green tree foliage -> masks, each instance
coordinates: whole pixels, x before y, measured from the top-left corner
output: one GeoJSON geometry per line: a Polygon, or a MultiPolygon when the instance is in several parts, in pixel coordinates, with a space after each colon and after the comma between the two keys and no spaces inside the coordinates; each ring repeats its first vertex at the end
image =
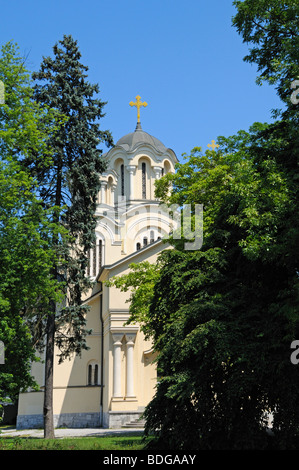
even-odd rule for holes
{"type": "Polygon", "coordinates": [[[202,155],[195,149],[186,163],[178,165],[177,174],[164,177],[166,188],[169,180],[174,186],[169,202],[188,203],[204,203],[204,243],[201,251],[184,253],[180,248],[163,252],[162,266],[149,311],[149,322],[154,332],[155,347],[159,353],[160,378],[155,397],[146,410],[147,429],[157,429],[160,440],[166,447],[187,449],[216,448],[263,448],[268,445],[266,431],[266,411],[273,413],[275,435],[279,446],[295,445],[299,410],[296,401],[296,391],[299,385],[296,371],[290,361],[290,344],[298,335],[298,247],[297,190],[289,170],[280,164],[283,152],[286,157],[293,145],[288,139],[269,137],[269,126],[255,124],[248,133],[241,132],[229,139],[219,138],[220,150],[202,155]],[[270,150],[279,145],[279,163],[270,150]]]}
{"type": "Polygon", "coordinates": [[[4,86],[4,102],[0,106],[0,151],[1,159],[9,159],[21,162],[26,158],[30,158],[34,155],[39,162],[44,166],[48,164],[51,159],[51,150],[48,144],[49,136],[59,125],[63,117],[54,110],[51,110],[45,106],[41,107],[33,98],[33,92],[31,75],[25,66],[26,59],[20,55],[18,46],[14,42],[9,42],[1,48],[0,73],[0,79],[4,86]]]}
{"type": "Polygon", "coordinates": [[[186,162],[177,165],[176,174],[168,174],[157,182],[156,196],[169,205],[204,204],[203,245],[201,251],[185,251],[181,240],[170,239],[175,249],[163,251],[158,264],[150,269],[142,265],[113,284],[125,290],[132,287],[133,317],[153,339],[158,358],[159,380],[155,397],[145,411],[147,432],[156,432],[160,446],[164,445],[166,449],[231,449],[266,448],[271,444],[281,448],[297,446],[299,409],[297,404],[298,374],[290,360],[290,344],[299,335],[298,300],[298,245],[299,239],[297,174],[295,166],[297,151],[286,129],[292,128],[292,124],[278,126],[255,123],[248,132],[242,131],[229,138],[218,138],[219,150],[202,153],[197,147],[185,158],[186,162]],[[266,431],[269,413],[273,416],[274,442],[270,444],[266,431]],[[138,317],[136,306],[147,302],[147,306],[138,317]],[[138,280],[150,289],[154,281],[152,293],[138,287],[138,280]]]}
{"type": "Polygon", "coordinates": [[[37,360],[35,353],[36,339],[39,339],[39,325],[36,321],[36,315],[40,315],[45,303],[52,299],[56,301],[60,299],[58,285],[50,276],[51,267],[55,258],[55,252],[51,247],[51,234],[54,228],[49,222],[49,215],[32,193],[32,182],[26,173],[22,171],[17,163],[11,162],[6,164],[0,163],[0,257],[1,261],[0,272],[0,337],[5,346],[5,364],[0,367],[0,399],[16,399],[19,392],[36,385],[31,375],[31,361],[37,360]]]}
{"type": "Polygon", "coordinates": [[[290,344],[299,335],[298,256],[299,237],[298,216],[298,110],[287,98],[290,94],[290,81],[296,78],[298,71],[298,4],[294,1],[245,1],[234,2],[239,11],[233,21],[246,42],[251,42],[255,46],[245,60],[258,64],[261,79],[274,83],[286,107],[281,120],[270,125],[255,123],[248,132],[241,131],[231,138],[218,138],[219,151],[201,154],[200,149],[194,149],[186,163],[178,164],[176,175],[167,175],[157,183],[157,196],[168,204],[204,204],[204,239],[201,251],[183,251],[182,244],[172,240],[175,250],[165,251],[159,260],[161,264],[149,307],[147,323],[151,329],[157,353],[160,377],[155,397],[146,409],[147,431],[155,431],[160,445],[173,449],[216,449],[297,448],[299,408],[297,402],[298,372],[290,360],[290,344]],[[268,413],[272,413],[274,437],[270,439],[266,432],[268,413]],[[170,182],[173,190],[167,198],[170,182]]]}
{"type": "Polygon", "coordinates": [[[54,210],[45,210],[41,202],[36,196],[36,183],[23,166],[23,160],[33,152],[46,162],[50,160],[50,154],[47,150],[47,141],[50,131],[57,129],[59,119],[56,113],[41,107],[34,102],[30,76],[24,65],[24,60],[19,54],[17,46],[10,42],[2,47],[0,61],[0,79],[5,85],[5,99],[0,108],[0,284],[0,338],[5,346],[5,364],[0,366],[0,400],[16,398],[19,392],[35,385],[30,373],[31,361],[35,360],[35,349],[39,326],[36,317],[43,309],[45,302],[49,303],[50,299],[56,302],[62,298],[57,282],[51,277],[51,269],[56,258],[56,253],[52,245],[53,237],[59,228],[50,221],[54,210]]]}
{"type": "Polygon", "coordinates": [[[204,232],[203,245],[201,251],[185,251],[180,240],[171,239],[174,249],[163,251],[157,266],[136,265],[130,274],[112,282],[123,291],[132,287],[132,320],[141,322],[143,330],[152,337],[158,356],[159,380],[155,397],[146,409],[147,432],[155,431],[159,439],[159,446],[164,445],[166,449],[267,448],[269,438],[266,433],[268,413],[272,413],[274,420],[275,444],[282,447],[296,445],[299,410],[296,401],[299,378],[290,359],[290,344],[299,334],[298,301],[298,252],[297,188],[289,166],[283,164],[283,154],[288,162],[293,143],[275,128],[271,136],[272,126],[255,123],[249,132],[241,131],[234,137],[217,139],[221,150],[201,153],[199,147],[193,150],[185,163],[178,164],[176,174],[168,174],[157,183],[157,195],[169,204],[204,204],[204,232]],[[144,306],[138,317],[138,306],[147,303],[147,310],[144,306]],[[167,196],[170,182],[172,186],[171,196],[167,196]],[[138,282],[143,282],[143,288],[138,288],[138,282]]]}
{"type": "Polygon", "coordinates": [[[245,62],[257,64],[259,73],[257,81],[260,84],[264,81],[275,85],[279,96],[287,106],[288,116],[290,116],[295,109],[290,102],[292,81],[299,79],[299,40],[298,33],[299,27],[298,0],[247,0],[243,1],[235,0],[233,3],[238,11],[233,19],[233,25],[243,38],[243,42],[252,46],[249,50],[249,54],[244,57],[245,62]]]}

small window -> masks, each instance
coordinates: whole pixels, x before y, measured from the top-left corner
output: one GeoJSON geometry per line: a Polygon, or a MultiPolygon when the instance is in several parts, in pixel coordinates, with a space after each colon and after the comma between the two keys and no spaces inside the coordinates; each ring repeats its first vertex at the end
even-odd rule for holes
{"type": "Polygon", "coordinates": [[[95,364],[94,369],[94,385],[98,385],[98,364],[95,364]]]}
{"type": "Polygon", "coordinates": [[[143,162],[142,165],[142,199],[146,199],[146,163],[143,162]]]}
{"type": "Polygon", "coordinates": [[[94,277],[96,277],[98,270],[102,267],[103,263],[103,245],[102,240],[99,240],[97,245],[96,243],[93,248],[89,251],[87,270],[89,276],[94,277]]]}
{"type": "Polygon", "coordinates": [[[89,386],[92,385],[92,367],[91,363],[88,367],[88,384],[89,386]]]}
{"type": "Polygon", "coordinates": [[[98,364],[94,362],[93,362],[88,365],[88,373],[87,382],[88,386],[91,386],[98,385],[98,380],[99,372],[98,374],[99,369],[98,364]]]}
{"type": "Polygon", "coordinates": [[[136,249],[137,251],[141,249],[141,244],[138,242],[136,245],[136,249]]]}
{"type": "Polygon", "coordinates": [[[92,251],[93,251],[93,258],[92,263],[93,267],[91,275],[94,277],[96,276],[97,272],[96,258],[97,254],[97,246],[95,245],[92,251]]]}
{"type": "Polygon", "coordinates": [[[147,247],[148,241],[147,237],[144,237],[143,240],[143,244],[145,247],[146,245],[147,247]]]}
{"type": "Polygon", "coordinates": [[[150,243],[153,243],[155,241],[154,238],[154,232],[152,229],[150,232],[150,243]]]}
{"type": "Polygon", "coordinates": [[[98,251],[98,255],[99,257],[98,262],[99,270],[102,266],[103,262],[103,249],[102,240],[99,240],[98,251]]]}
{"type": "Polygon", "coordinates": [[[124,182],[124,166],[122,163],[120,170],[121,168],[121,196],[124,196],[125,195],[124,182]]]}

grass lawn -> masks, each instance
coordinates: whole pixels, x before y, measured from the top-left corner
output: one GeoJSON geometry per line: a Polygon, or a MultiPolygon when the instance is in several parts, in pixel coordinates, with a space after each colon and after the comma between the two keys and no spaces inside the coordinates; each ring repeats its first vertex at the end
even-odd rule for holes
{"type": "Polygon", "coordinates": [[[143,450],[146,444],[141,435],[124,434],[121,436],[86,437],[68,438],[57,438],[53,440],[49,439],[25,437],[0,437],[0,451],[3,450],[121,450],[143,450]]]}
{"type": "Polygon", "coordinates": [[[121,451],[128,450],[143,450],[148,442],[151,440],[150,438],[144,439],[141,433],[132,434],[132,433],[123,434],[119,436],[115,435],[111,435],[90,437],[70,437],[51,439],[46,439],[38,437],[22,436],[12,437],[1,435],[1,429],[6,429],[11,427],[9,426],[0,426],[0,451],[3,450],[117,450],[121,451]]]}

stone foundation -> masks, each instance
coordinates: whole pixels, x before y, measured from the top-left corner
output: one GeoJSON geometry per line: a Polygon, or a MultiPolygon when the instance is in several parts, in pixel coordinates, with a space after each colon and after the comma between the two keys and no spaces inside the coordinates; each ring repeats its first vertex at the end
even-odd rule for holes
{"type": "MultiPolygon", "coordinates": [[[[101,423],[101,417],[100,413],[64,413],[66,414],[54,415],[54,427],[56,428],[60,427],[77,428],[96,428],[100,427],[101,423]]],[[[44,427],[43,420],[43,415],[39,414],[32,415],[18,415],[17,420],[16,429],[34,429],[39,428],[39,429],[44,427]]]]}
{"type": "MultiPolygon", "coordinates": [[[[103,413],[103,423],[101,423],[101,413],[67,413],[58,415],[54,415],[54,427],[57,428],[61,427],[72,428],[97,428],[101,427],[106,428],[119,428],[141,417],[142,413],[141,411],[122,412],[116,411],[111,411],[109,412],[103,413]]],[[[43,420],[43,416],[40,414],[34,414],[32,415],[18,415],[17,420],[16,427],[18,430],[23,429],[41,429],[44,427],[43,420]]]]}

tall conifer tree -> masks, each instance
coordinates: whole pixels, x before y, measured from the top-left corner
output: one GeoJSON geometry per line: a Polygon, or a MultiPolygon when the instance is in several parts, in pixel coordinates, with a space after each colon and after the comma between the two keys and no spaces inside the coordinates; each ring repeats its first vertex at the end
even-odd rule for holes
{"type": "Polygon", "coordinates": [[[0,365],[0,403],[10,399],[15,400],[20,392],[25,391],[28,387],[35,388],[37,384],[31,374],[31,364],[36,358],[36,336],[40,322],[35,318],[38,311],[40,321],[46,316],[49,298],[58,303],[62,297],[60,290],[61,284],[49,274],[56,261],[56,250],[52,249],[53,234],[58,231],[63,238],[64,232],[60,226],[55,226],[52,221],[53,209],[46,210],[35,193],[36,181],[28,173],[23,166],[24,159],[29,160],[34,152],[35,159],[45,166],[51,161],[51,150],[47,143],[52,134],[64,120],[57,111],[38,105],[33,99],[33,93],[31,75],[25,64],[27,59],[20,55],[19,46],[11,41],[3,45],[0,52],[0,80],[4,87],[4,93],[0,102],[0,340],[5,344],[5,364],[0,365]]]}
{"type": "Polygon", "coordinates": [[[81,305],[81,295],[89,286],[86,270],[88,263],[88,251],[94,245],[96,220],[95,215],[97,196],[100,188],[99,175],[105,168],[101,156],[102,150],[98,149],[99,143],[105,143],[108,147],[112,145],[112,138],[109,131],[100,131],[98,120],[104,116],[103,109],[106,103],[94,96],[99,93],[99,86],[88,83],[86,73],[88,68],[80,63],[81,56],[76,41],[70,36],[66,36],[53,47],[54,58],[44,57],[39,71],[32,76],[36,81],[35,98],[38,102],[57,110],[67,117],[66,123],[61,127],[51,142],[53,153],[52,165],[44,166],[35,160],[27,160],[27,164],[39,182],[40,195],[46,205],[57,208],[56,222],[67,228],[69,233],[68,243],[62,243],[59,235],[55,241],[62,261],[53,270],[53,277],[58,278],[65,284],[66,300],[64,307],[53,304],[49,310],[46,326],[46,349],[44,415],[44,437],[54,438],[53,409],[53,372],[54,344],[60,348],[60,362],[73,353],[77,353],[86,348],[86,306],[81,305]]]}

